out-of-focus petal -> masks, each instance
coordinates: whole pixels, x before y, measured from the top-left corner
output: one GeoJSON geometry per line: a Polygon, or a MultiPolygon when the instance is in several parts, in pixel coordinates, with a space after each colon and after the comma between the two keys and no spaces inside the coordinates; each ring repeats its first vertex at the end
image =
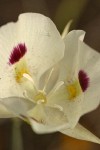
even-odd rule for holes
{"type": "Polygon", "coordinates": [[[6,71],[5,69],[5,73],[0,74],[0,98],[5,98],[13,96],[12,97],[14,96],[23,97],[24,88],[23,90],[20,85],[18,85],[20,84],[16,82],[15,77],[13,73],[13,70],[9,69],[11,70],[6,69],[5,67],[6,71]]]}
{"type": "Polygon", "coordinates": [[[37,122],[32,119],[29,119],[31,126],[34,132],[36,132],[38,134],[43,134],[56,132],[66,127],[68,125],[66,124],[57,126],[53,125],[55,126],[51,125],[47,125],[41,124],[37,122]]]}
{"type": "MultiPolygon", "coordinates": [[[[0,67],[1,65],[0,70],[0,95],[1,99],[3,97],[16,96],[15,91],[17,90],[15,90],[17,85],[16,84],[14,79],[13,70],[12,72],[12,67],[8,65],[9,60],[11,52],[13,48],[17,43],[18,42],[17,39],[17,34],[16,36],[17,31],[17,27],[16,23],[9,23],[5,25],[0,28],[0,57],[1,55],[0,63],[0,67]]],[[[19,94],[21,97],[20,93],[20,89],[19,92],[19,94]]]]}
{"type": "Polygon", "coordinates": [[[53,67],[46,71],[41,77],[39,83],[39,89],[44,90],[47,94],[50,93],[50,92],[54,87],[57,82],[59,75],[59,67],[57,63],[56,66],[53,67]]]}
{"type": "Polygon", "coordinates": [[[8,110],[12,112],[14,113],[12,114],[15,114],[17,116],[23,115],[22,116],[27,114],[27,111],[31,109],[36,105],[30,101],[29,101],[26,99],[18,97],[8,97],[10,98],[6,98],[0,99],[0,103],[6,107],[7,109],[8,110]]]}
{"type": "Polygon", "coordinates": [[[0,118],[9,118],[17,116],[14,114],[13,113],[13,112],[6,108],[4,105],[0,104],[0,118]]]}
{"type": "Polygon", "coordinates": [[[37,105],[36,107],[28,112],[29,119],[31,123],[33,130],[37,132],[38,133],[43,133],[47,132],[47,133],[51,132],[58,131],[58,130],[63,128],[66,127],[66,128],[69,127],[69,124],[66,117],[65,116],[59,109],[55,108],[45,107],[42,105],[37,105]]]}
{"type": "Polygon", "coordinates": [[[90,141],[96,143],[100,144],[100,139],[93,134],[81,125],[79,124],[78,123],[74,129],[68,129],[60,130],[60,132],[69,136],[82,140],[90,141]]]}

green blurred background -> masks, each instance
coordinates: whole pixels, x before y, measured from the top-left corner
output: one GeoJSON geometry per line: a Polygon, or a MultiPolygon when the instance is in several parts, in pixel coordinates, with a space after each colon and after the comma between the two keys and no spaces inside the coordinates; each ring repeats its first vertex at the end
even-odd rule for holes
{"type": "MultiPolygon", "coordinates": [[[[10,21],[16,21],[19,14],[25,12],[34,12],[41,13],[51,18],[55,23],[61,34],[67,22],[71,19],[73,19],[73,22],[71,26],[71,30],[74,29],[82,29],[86,31],[86,33],[85,42],[92,47],[98,51],[100,51],[100,0],[47,0],[0,0],[0,25],[2,25],[10,21]]],[[[71,138],[68,137],[60,133],[56,133],[43,135],[38,135],[33,132],[30,126],[23,122],[20,122],[20,126],[18,125],[18,121],[13,122],[11,119],[0,119],[0,150],[100,150],[100,145],[82,141],[71,138]],[[20,129],[21,135],[19,132],[20,129]],[[21,145],[20,147],[18,146],[21,145]]],[[[98,109],[84,116],[80,119],[81,124],[82,124],[88,129],[92,132],[99,137],[100,137],[100,108],[98,108],[98,109]]]]}

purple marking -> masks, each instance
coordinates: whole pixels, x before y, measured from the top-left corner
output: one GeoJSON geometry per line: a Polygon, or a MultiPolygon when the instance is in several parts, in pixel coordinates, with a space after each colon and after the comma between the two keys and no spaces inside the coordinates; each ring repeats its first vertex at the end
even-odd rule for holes
{"type": "Polygon", "coordinates": [[[82,70],[80,70],[78,74],[79,81],[82,89],[84,93],[86,91],[89,86],[89,78],[86,73],[82,70]]]}
{"type": "Polygon", "coordinates": [[[9,64],[13,64],[17,62],[24,56],[27,51],[27,49],[25,45],[26,44],[19,43],[21,44],[19,44],[15,47],[13,49],[10,56],[9,60],[9,64]]]}

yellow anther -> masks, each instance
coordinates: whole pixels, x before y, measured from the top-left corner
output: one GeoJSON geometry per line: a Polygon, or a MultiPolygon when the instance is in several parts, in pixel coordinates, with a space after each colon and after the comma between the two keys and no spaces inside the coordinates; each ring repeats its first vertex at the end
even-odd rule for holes
{"type": "Polygon", "coordinates": [[[69,100],[73,100],[78,96],[79,96],[82,91],[81,87],[78,80],[77,80],[72,83],[68,85],[67,84],[67,88],[69,99],[69,100]]]}

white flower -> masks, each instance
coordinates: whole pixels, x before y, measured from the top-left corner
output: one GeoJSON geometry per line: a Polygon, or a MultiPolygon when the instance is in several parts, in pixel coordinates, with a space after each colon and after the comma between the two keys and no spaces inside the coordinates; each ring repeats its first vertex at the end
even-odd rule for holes
{"type": "Polygon", "coordinates": [[[0,28],[0,50],[1,57],[0,84],[0,96],[1,100],[0,111],[0,117],[12,117],[17,116],[22,119],[27,121],[28,120],[32,127],[35,132],[40,133],[47,133],[51,132],[58,131],[73,137],[98,143],[100,143],[100,140],[95,136],[79,124],[78,123],[80,117],[84,114],[94,109],[98,106],[100,101],[98,97],[99,95],[99,73],[100,55],[89,47],[82,41],[84,36],[84,31],[72,31],[67,35],[63,34],[63,41],[54,24],[50,19],[39,14],[28,13],[20,15],[18,23],[10,23],[0,28]],[[65,54],[63,59],[64,50],[65,46],[65,54]]]}
{"type": "MultiPolygon", "coordinates": [[[[100,84],[99,77],[100,79],[100,55],[99,53],[95,51],[83,42],[84,37],[85,33],[84,31],[78,30],[74,31],[74,30],[69,33],[68,33],[64,39],[65,45],[65,53],[64,57],[60,63],[58,64],[60,72],[59,74],[58,83],[62,81],[63,81],[63,83],[55,92],[50,95],[49,96],[49,100],[48,98],[49,105],[53,106],[54,104],[59,107],[60,106],[67,117],[68,121],[70,125],[70,129],[66,129],[59,131],[70,136],[85,140],[93,141],[94,136],[91,135],[85,128],[78,124],[79,118],[83,115],[95,109],[99,106],[100,102],[99,90],[100,84]]],[[[96,142],[96,140],[100,143],[100,139],[95,138],[93,142],[96,142]]],[[[55,91],[54,89],[51,91],[55,91]]]]}
{"type": "MultiPolygon", "coordinates": [[[[8,117],[12,116],[12,112],[16,113],[21,114],[21,113],[25,115],[24,112],[30,108],[32,108],[38,103],[46,103],[45,90],[44,88],[44,92],[40,92],[39,83],[40,78],[44,73],[44,72],[57,63],[64,55],[64,43],[56,27],[52,21],[47,17],[44,16],[40,14],[32,13],[26,13],[21,15],[20,14],[18,22],[14,23],[13,22],[1,27],[0,30],[0,53],[1,57],[0,78],[0,97],[1,101],[0,110],[0,117],[8,117]],[[44,97],[44,100],[41,100],[42,97],[44,97]]],[[[48,76],[47,79],[48,81],[48,76]]]]}
{"type": "Polygon", "coordinates": [[[55,103],[56,105],[61,106],[64,112],[67,116],[69,122],[71,127],[73,128],[77,123],[80,117],[81,116],[93,110],[98,106],[100,102],[99,95],[99,90],[100,84],[99,80],[100,76],[100,67],[99,69],[100,61],[100,54],[88,46],[83,42],[84,35],[85,35],[84,31],[77,30],[79,31],[72,31],[68,33],[64,40],[65,42],[65,54],[63,60],[59,63],[60,69],[60,73],[58,81],[63,81],[64,83],[56,92],[56,93],[49,96],[51,100],[52,101],[49,101],[51,105],[55,103]],[[54,98],[57,97],[59,98],[54,98]]]}
{"type": "MultiPolygon", "coordinates": [[[[64,57],[54,68],[55,71],[54,74],[52,73],[51,81],[48,85],[48,91],[50,91],[47,98],[48,100],[47,105],[52,107],[57,108],[62,112],[60,113],[64,113],[61,118],[62,118],[66,117],[68,122],[68,123],[65,128],[64,126],[60,127],[64,129],[57,128],[60,132],[65,134],[76,138],[94,142],[96,143],[100,143],[100,139],[98,138],[78,123],[80,117],[86,113],[87,113],[95,109],[96,109],[100,102],[99,97],[99,88],[100,82],[99,84],[100,71],[99,67],[100,63],[100,54],[95,51],[84,43],[83,40],[85,34],[84,31],[76,30],[78,31],[72,31],[66,35],[65,40],[64,38],[65,44],[65,53],[64,57]],[[57,73],[58,75],[57,83],[56,83],[54,87],[54,78],[56,79],[57,77],[57,73]]],[[[34,120],[30,119],[32,126],[35,131],[39,133],[50,132],[50,126],[44,125],[34,121],[34,120]]],[[[48,72],[41,78],[42,82],[45,77],[48,72]]],[[[39,116],[39,109],[33,111],[36,112],[39,116]]],[[[56,117],[51,114],[51,117],[56,118],[56,117]]],[[[46,114],[49,113],[50,112],[46,112],[46,114]]]]}

